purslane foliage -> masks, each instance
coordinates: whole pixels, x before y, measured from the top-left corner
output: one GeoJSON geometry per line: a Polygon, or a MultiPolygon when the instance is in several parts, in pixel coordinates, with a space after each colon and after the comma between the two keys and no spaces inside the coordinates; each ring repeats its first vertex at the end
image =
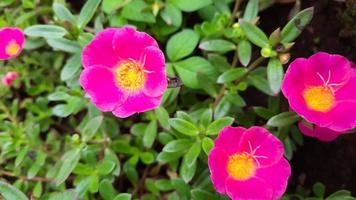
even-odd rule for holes
{"type": "MultiPolygon", "coordinates": [[[[312,18],[314,8],[308,8],[298,13],[283,27],[278,27],[269,36],[258,27],[258,1],[251,0],[246,4],[241,4],[239,10],[233,12],[235,2],[228,0],[202,0],[198,1],[178,0],[155,1],[133,0],[88,0],[79,10],[65,0],[36,2],[29,0],[21,1],[8,0],[0,3],[0,26],[15,25],[24,28],[27,39],[25,49],[29,51],[19,59],[0,63],[0,73],[11,67],[21,73],[21,78],[15,84],[16,92],[0,87],[0,123],[1,175],[4,179],[0,183],[0,193],[6,199],[29,199],[26,195],[45,200],[68,199],[86,199],[123,200],[140,198],[150,200],[164,196],[168,199],[227,199],[213,191],[207,167],[207,155],[213,146],[213,140],[221,128],[234,123],[244,126],[263,124],[284,142],[287,158],[291,159],[295,150],[304,142],[295,124],[299,117],[294,113],[284,109],[279,95],[283,72],[283,65],[287,62],[293,42],[312,18]],[[150,33],[158,39],[167,59],[167,74],[172,77],[179,77],[183,85],[181,88],[169,88],[164,95],[161,106],[155,110],[123,120],[118,119],[107,113],[101,113],[88,101],[78,83],[81,61],[80,53],[97,32],[106,27],[124,26],[128,24],[150,33]],[[252,97],[245,96],[247,89],[258,89],[252,97]],[[256,96],[263,103],[255,103],[246,101],[256,96]],[[17,8],[20,15],[15,19],[12,12],[17,8]],[[5,183],[5,179],[13,182],[13,186],[5,183]]],[[[312,188],[316,197],[323,198],[325,187],[318,183],[312,188]]],[[[351,197],[348,191],[339,191],[326,198],[351,197]]],[[[304,194],[285,195],[284,199],[290,199],[296,195],[303,199],[304,194]]]]}

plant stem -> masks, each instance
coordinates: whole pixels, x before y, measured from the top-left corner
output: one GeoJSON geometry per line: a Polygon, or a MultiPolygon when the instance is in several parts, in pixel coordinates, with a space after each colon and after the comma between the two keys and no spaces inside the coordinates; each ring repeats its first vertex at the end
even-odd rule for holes
{"type": "MultiPolygon", "coordinates": [[[[259,64],[265,60],[265,58],[264,57],[260,57],[257,59],[247,67],[246,72],[241,78],[238,79],[233,83],[237,84],[239,83],[247,77],[249,73],[255,69],[255,68],[259,66],[259,64]]],[[[225,84],[221,89],[219,93],[214,102],[212,107],[213,109],[213,111],[221,100],[224,95],[225,91],[226,91],[227,87],[225,84]]]]}
{"type": "Polygon", "coordinates": [[[10,177],[14,177],[20,179],[29,181],[42,182],[51,182],[52,180],[47,178],[41,177],[34,177],[30,178],[26,176],[16,175],[11,172],[6,171],[2,170],[0,170],[0,174],[10,177]]]}
{"type": "Polygon", "coordinates": [[[236,17],[236,15],[239,9],[240,4],[242,0],[235,0],[235,2],[232,14],[231,15],[229,25],[232,25],[236,17]]]}

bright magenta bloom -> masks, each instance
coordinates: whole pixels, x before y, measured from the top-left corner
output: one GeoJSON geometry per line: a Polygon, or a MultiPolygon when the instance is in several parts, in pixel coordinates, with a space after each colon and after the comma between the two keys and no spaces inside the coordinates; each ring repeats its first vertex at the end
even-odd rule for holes
{"type": "Polygon", "coordinates": [[[298,125],[299,129],[304,135],[315,138],[321,141],[325,142],[329,142],[334,140],[339,136],[346,133],[341,132],[337,132],[330,129],[317,126],[310,127],[306,126],[303,122],[299,122],[298,125]]]}
{"type": "Polygon", "coordinates": [[[146,33],[137,31],[133,28],[129,27],[121,28],[109,28],[104,30],[97,34],[93,40],[84,49],[82,55],[82,61],[84,69],[80,77],[80,83],[98,109],[102,111],[112,111],[116,117],[124,118],[138,112],[142,112],[156,108],[160,104],[163,94],[167,87],[167,79],[166,75],[164,54],[159,48],[157,43],[151,36],[146,33]]]}
{"type": "Polygon", "coordinates": [[[25,42],[25,38],[23,33],[21,29],[17,28],[6,27],[0,29],[0,60],[7,60],[13,58],[17,56],[22,52],[23,46],[25,42]]]}
{"type": "Polygon", "coordinates": [[[265,129],[261,127],[252,127],[248,129],[240,127],[234,127],[228,126],[221,130],[208,157],[208,163],[211,175],[212,182],[217,192],[228,195],[232,200],[244,200],[248,199],[263,200],[274,200],[279,199],[286,190],[287,182],[291,172],[289,162],[283,158],[284,149],[282,143],[273,135],[265,129]]]}
{"type": "Polygon", "coordinates": [[[355,90],[356,80],[356,69],[351,68],[352,63],[342,56],[338,55],[333,55],[321,52],[319,52],[307,59],[299,58],[291,63],[285,75],[282,85],[282,92],[289,102],[290,107],[297,113],[309,122],[321,127],[328,128],[338,132],[342,132],[356,127],[356,94],[355,90]]]}

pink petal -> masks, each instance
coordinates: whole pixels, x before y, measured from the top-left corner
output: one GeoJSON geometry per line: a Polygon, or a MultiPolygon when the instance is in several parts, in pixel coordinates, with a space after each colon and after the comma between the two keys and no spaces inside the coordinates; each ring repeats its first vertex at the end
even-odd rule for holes
{"type": "Polygon", "coordinates": [[[334,140],[342,133],[336,132],[330,129],[317,126],[316,126],[312,129],[306,126],[303,122],[299,122],[298,125],[299,129],[304,135],[315,138],[319,139],[320,141],[329,142],[334,140]]]}
{"type": "Polygon", "coordinates": [[[307,84],[314,85],[323,85],[324,83],[317,73],[319,73],[327,83],[328,78],[330,83],[341,83],[349,79],[350,71],[350,63],[345,57],[338,55],[334,55],[322,52],[319,52],[308,58],[308,66],[306,69],[304,76],[308,80],[307,84]]]}
{"type": "Polygon", "coordinates": [[[269,132],[264,128],[255,126],[248,129],[243,136],[240,143],[240,150],[242,151],[249,152],[254,155],[255,159],[258,161],[259,167],[266,167],[274,164],[279,161],[283,157],[284,149],[283,145],[279,139],[269,132]]]}
{"type": "Polygon", "coordinates": [[[351,101],[347,102],[341,102],[336,105],[328,114],[331,119],[332,123],[326,127],[333,130],[337,132],[343,132],[352,129],[356,127],[356,102],[354,101],[351,101]]]}
{"type": "Polygon", "coordinates": [[[91,99],[98,109],[104,112],[107,111],[111,111],[123,102],[125,98],[123,93],[115,84],[113,73],[111,72],[109,68],[102,66],[91,66],[84,69],[81,74],[80,79],[80,83],[84,90],[89,95],[91,99]]]}
{"type": "Polygon", "coordinates": [[[149,46],[144,49],[142,54],[141,57],[144,57],[140,59],[144,61],[144,66],[145,70],[150,71],[166,71],[165,66],[165,58],[163,52],[158,48],[154,46],[149,46]]]}
{"type": "Polygon", "coordinates": [[[356,82],[356,69],[352,69],[351,77],[350,78],[345,85],[344,85],[338,89],[335,93],[335,97],[337,100],[338,101],[351,101],[356,102],[356,94],[355,90],[356,82]]]}
{"type": "Polygon", "coordinates": [[[291,173],[291,169],[289,164],[287,160],[283,158],[282,159],[276,163],[276,164],[266,168],[261,168],[256,171],[256,177],[258,177],[262,179],[272,187],[273,191],[273,197],[270,199],[279,199],[283,195],[286,190],[288,182],[288,178],[290,177],[291,173]]]}
{"type": "Polygon", "coordinates": [[[161,102],[162,96],[158,97],[149,97],[144,94],[140,92],[138,93],[129,95],[124,103],[116,108],[113,112],[114,115],[120,118],[125,118],[137,113],[143,112],[154,109],[159,106],[161,102]]]}
{"type": "Polygon", "coordinates": [[[306,86],[304,78],[306,77],[304,72],[306,67],[307,67],[307,60],[303,58],[299,58],[297,59],[291,63],[284,77],[282,84],[281,89],[284,95],[288,100],[290,107],[294,110],[299,113],[299,111],[305,108],[306,106],[304,99],[302,95],[304,90],[306,86]]]}
{"type": "Polygon", "coordinates": [[[82,61],[84,68],[87,67],[94,65],[100,65],[108,67],[113,67],[117,65],[119,60],[119,59],[115,52],[113,48],[113,41],[115,33],[121,29],[113,28],[108,28],[98,33],[95,37],[83,50],[82,57],[82,61]]]}
{"type": "Polygon", "coordinates": [[[265,180],[258,178],[254,177],[245,181],[237,181],[232,178],[228,178],[226,182],[226,189],[227,195],[233,200],[275,200],[271,198],[273,197],[273,190],[269,184],[264,181],[265,180]]]}
{"type": "Polygon", "coordinates": [[[151,46],[152,47],[147,47],[144,49],[143,54],[141,60],[143,60],[146,73],[146,80],[145,85],[143,91],[147,96],[155,97],[160,96],[162,96],[167,87],[167,79],[165,67],[165,60],[163,52],[159,49],[157,47],[151,46]]]}
{"type": "Polygon", "coordinates": [[[113,43],[114,49],[119,58],[124,60],[129,59],[131,59],[142,62],[141,61],[140,59],[143,52],[143,51],[146,47],[153,46],[158,48],[158,44],[157,43],[151,36],[144,32],[140,32],[135,30],[134,28],[128,26],[126,27],[120,28],[115,34],[113,43]]]}
{"type": "Polygon", "coordinates": [[[211,176],[211,180],[217,192],[224,194],[225,192],[225,182],[228,176],[227,169],[228,158],[227,153],[223,150],[217,147],[214,147],[210,152],[208,158],[208,165],[210,170],[211,176]]]}
{"type": "Polygon", "coordinates": [[[218,148],[225,150],[228,155],[231,155],[240,151],[239,145],[241,141],[241,139],[245,133],[246,129],[242,127],[235,127],[227,126],[221,130],[217,138],[215,139],[214,144],[215,147],[218,148]]]}
{"type": "Polygon", "coordinates": [[[13,58],[18,56],[21,52],[23,48],[25,41],[25,37],[21,29],[14,27],[6,27],[0,29],[0,60],[5,60],[13,58]],[[6,49],[7,45],[12,41],[15,41],[20,47],[20,48],[17,54],[11,56],[6,53],[6,49]]]}

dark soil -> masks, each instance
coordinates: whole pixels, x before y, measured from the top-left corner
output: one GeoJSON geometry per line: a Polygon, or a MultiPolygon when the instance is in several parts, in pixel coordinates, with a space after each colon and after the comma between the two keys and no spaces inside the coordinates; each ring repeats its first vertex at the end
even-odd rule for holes
{"type": "MultiPolygon", "coordinates": [[[[319,181],[325,184],[327,194],[343,189],[350,190],[355,196],[356,192],[356,133],[339,137],[337,140],[330,143],[325,143],[309,138],[305,138],[305,142],[303,146],[298,148],[291,162],[293,172],[290,181],[289,187],[292,193],[298,184],[306,188],[311,188],[314,183],[319,181]]],[[[302,8],[314,6],[315,10],[314,17],[311,23],[297,40],[291,52],[292,58],[301,57],[308,57],[318,51],[324,51],[330,53],[340,54],[355,62],[356,58],[355,47],[356,49],[356,24],[356,0],[348,0],[345,2],[338,2],[334,0],[306,0],[302,2],[302,8]]],[[[269,33],[276,29],[278,26],[282,26],[288,21],[286,21],[293,4],[277,4],[261,13],[261,22],[260,26],[269,33]]]]}

